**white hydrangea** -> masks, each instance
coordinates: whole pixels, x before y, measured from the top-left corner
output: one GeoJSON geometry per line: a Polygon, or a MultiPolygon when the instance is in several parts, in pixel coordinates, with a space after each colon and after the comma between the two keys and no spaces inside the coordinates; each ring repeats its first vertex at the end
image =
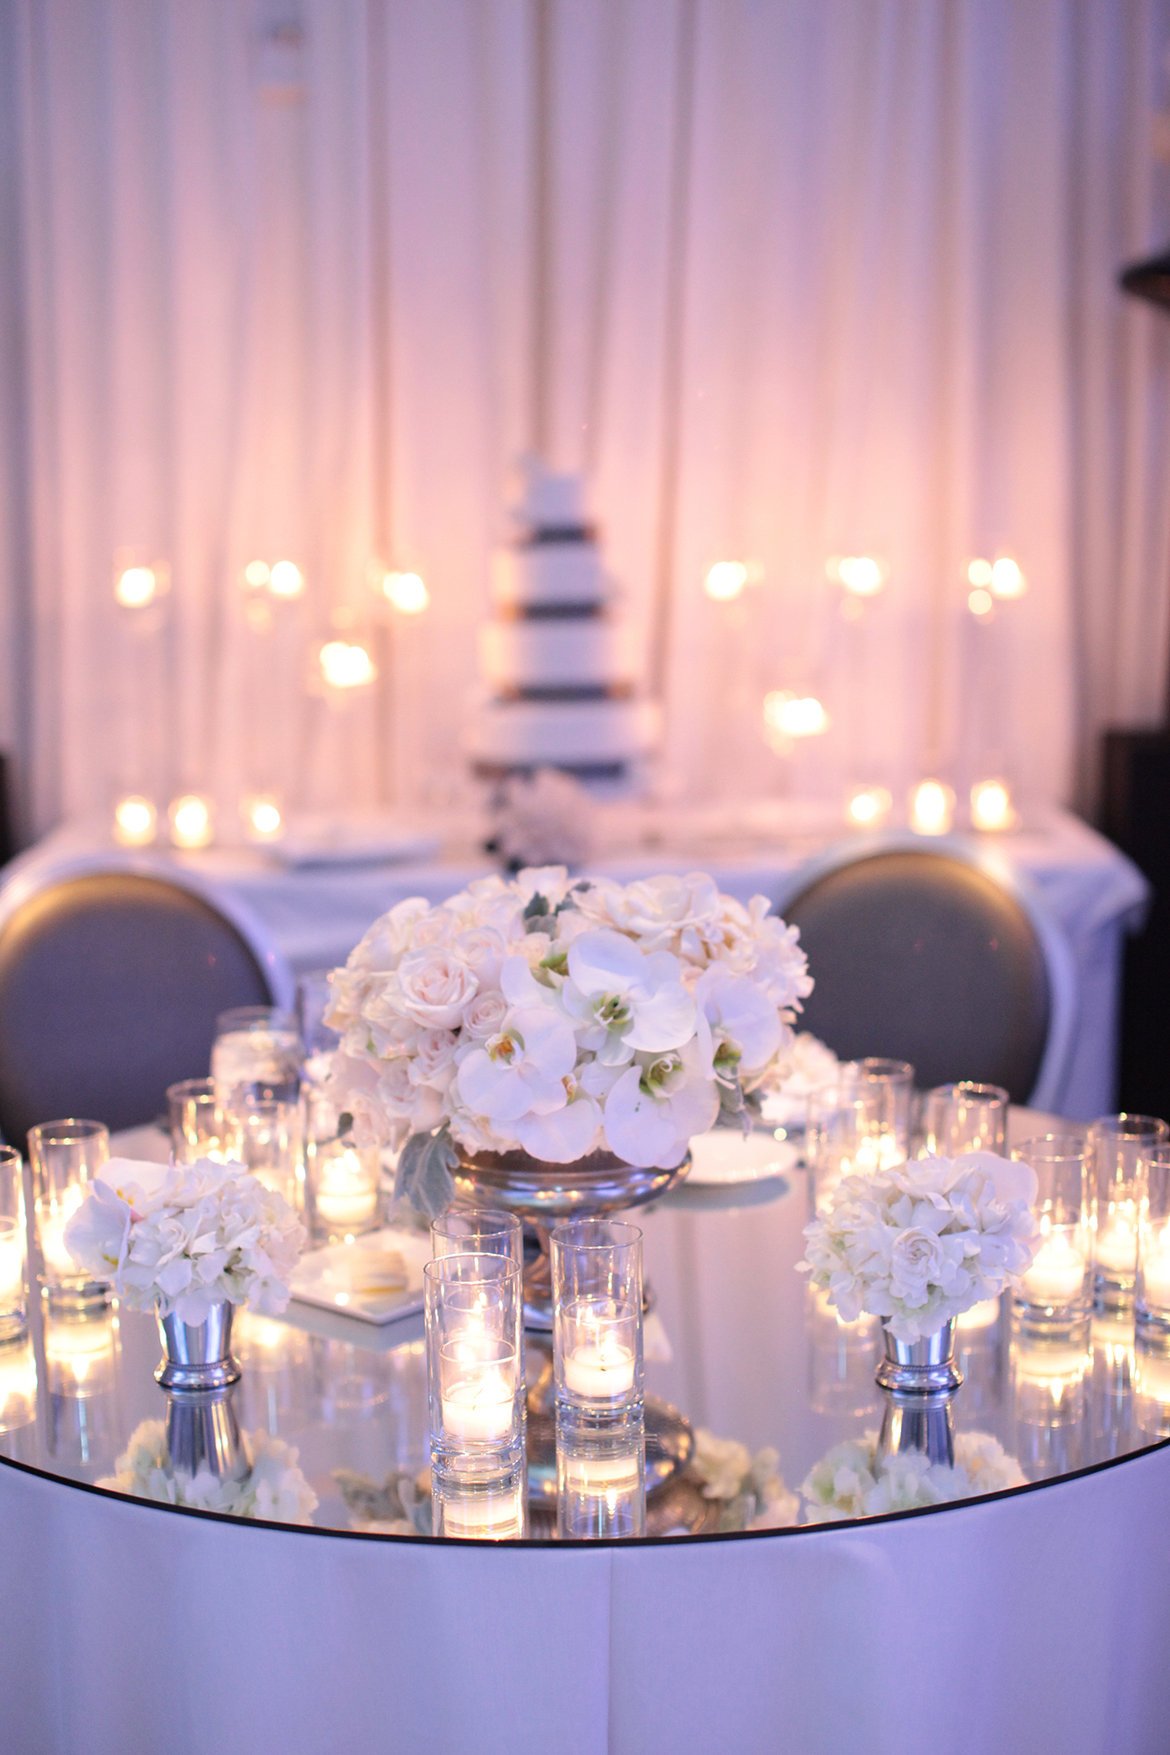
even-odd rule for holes
{"type": "Polygon", "coordinates": [[[162,1503],[245,1518],[296,1524],[310,1524],[319,1499],[299,1467],[299,1451],[283,1440],[260,1430],[242,1436],[242,1452],[249,1464],[237,1478],[218,1476],[205,1467],[192,1476],[175,1470],[167,1448],[164,1421],[146,1419],[133,1431],[123,1454],[116,1459],[114,1475],[98,1479],[98,1487],[162,1503]]]}
{"type": "Polygon", "coordinates": [[[239,1165],[200,1160],[191,1165],[166,1167],[114,1158],[104,1169],[65,1228],[65,1244],[79,1265],[112,1285],[119,1298],[132,1308],[153,1309],[192,1325],[204,1321],[214,1303],[248,1304],[266,1314],[279,1314],[289,1303],[289,1283],[307,1236],[289,1202],[239,1165]]]}
{"type": "Polygon", "coordinates": [[[1031,1167],[980,1151],[950,1159],[930,1157],[843,1178],[826,1212],[805,1227],[806,1252],[800,1267],[829,1297],[845,1320],[854,1320],[864,1312],[881,1317],[890,1334],[908,1343],[935,1333],[952,1317],[1015,1284],[1031,1264],[1039,1239],[1033,1210],[1038,1185],[1031,1167]]]}
{"type": "Polygon", "coordinates": [[[791,1023],[811,985],[798,939],[758,896],[747,907],[721,894],[704,874],[654,877],[632,885],[570,877],[564,867],[543,867],[479,880],[435,907],[417,899],[400,903],[370,929],[332,981],[327,1020],[342,1038],[331,1080],[337,1108],[350,1112],[359,1144],[401,1144],[406,1137],[449,1132],[468,1151],[523,1149],[550,1162],[570,1162],[604,1148],[637,1165],[670,1167],[682,1161],[690,1139],[776,1073],[792,1040],[791,1023]]]}
{"type": "Polygon", "coordinates": [[[1017,1460],[1009,1455],[991,1434],[973,1432],[955,1436],[955,1466],[932,1462],[925,1454],[911,1451],[878,1456],[878,1435],[871,1430],[859,1440],[846,1441],[833,1447],[811,1470],[799,1489],[805,1502],[801,1521],[812,1524],[873,1516],[975,1497],[1022,1485],[1027,1480],[1017,1460]]]}

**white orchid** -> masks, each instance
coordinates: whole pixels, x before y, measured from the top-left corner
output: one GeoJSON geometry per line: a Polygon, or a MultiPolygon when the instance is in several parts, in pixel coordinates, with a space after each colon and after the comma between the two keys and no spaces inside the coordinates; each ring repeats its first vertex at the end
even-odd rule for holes
{"type": "Polygon", "coordinates": [[[791,1034],[774,1005],[749,977],[735,974],[721,965],[712,965],[700,976],[694,991],[695,1002],[709,1038],[713,1075],[720,1078],[739,1077],[751,1083],[768,1068],[791,1034]]]}
{"type": "Polygon", "coordinates": [[[471,1112],[493,1123],[514,1123],[533,1114],[544,1114],[563,1108],[569,1099],[564,1080],[572,1071],[576,1058],[576,1044],[571,1027],[550,1008],[534,1006],[509,1009],[497,1033],[472,1049],[460,1063],[456,1080],[459,1096],[471,1112]]]}
{"type": "Polygon", "coordinates": [[[714,1126],[719,1110],[719,1094],[717,1085],[703,1076],[698,1048],[692,1041],[681,1050],[641,1058],[619,1076],[605,1100],[604,1114],[607,1137],[613,1149],[630,1164],[671,1168],[683,1162],[691,1139],[714,1126]]]}
{"type": "Polygon", "coordinates": [[[615,931],[597,930],[581,934],[569,945],[566,978],[560,992],[561,1005],[573,1022],[581,1046],[605,1064],[626,1064],[638,1050],[658,1053],[679,1048],[695,1035],[696,1003],[682,983],[680,963],[668,952],[647,953],[615,931]]]}

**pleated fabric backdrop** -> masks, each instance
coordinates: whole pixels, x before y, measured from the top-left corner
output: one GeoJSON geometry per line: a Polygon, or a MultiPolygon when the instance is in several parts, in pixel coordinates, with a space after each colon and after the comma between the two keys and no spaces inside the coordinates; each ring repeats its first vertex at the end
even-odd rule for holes
{"type": "Polygon", "coordinates": [[[1159,716],[1169,635],[1166,470],[1170,324],[1115,292],[1115,269],[1170,234],[1170,171],[1154,150],[1156,111],[1169,103],[1170,0],[956,0],[154,0],[2,0],[0,51],[0,738],[24,760],[27,827],[105,808],[118,790],[280,788],[293,806],[443,803],[463,788],[461,744],[512,462],[526,449],[588,474],[590,499],[668,723],[657,784],[666,797],[732,793],[1003,766],[1027,802],[1088,795],[1097,729],[1159,716]],[[794,777],[760,738],[761,699],[775,687],[819,694],[834,724],[794,777]],[[343,701],[310,687],[315,646],[332,635],[365,640],[380,679],[343,701]],[[984,629],[966,611],[969,557],[1013,554],[1030,588],[984,629]],[[845,621],[827,555],[880,554],[890,583],[858,624],[845,621]],[[172,588],[150,614],[122,610],[112,596],[114,556],[165,559],[172,588]],[[239,583],[248,560],[281,556],[304,568],[305,597],[255,613],[239,583]],[[420,570],[432,594],[425,616],[396,619],[370,588],[373,564],[420,570]],[[704,572],[718,558],[751,560],[761,579],[733,606],[704,596],[704,572]]]}

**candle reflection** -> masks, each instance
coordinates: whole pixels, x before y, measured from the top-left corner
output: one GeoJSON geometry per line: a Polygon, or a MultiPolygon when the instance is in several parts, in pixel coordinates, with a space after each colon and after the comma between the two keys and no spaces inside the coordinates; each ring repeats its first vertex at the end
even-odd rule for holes
{"type": "Polygon", "coordinates": [[[645,1534],[646,1507],[644,1426],[640,1418],[624,1421],[612,1432],[584,1431],[571,1421],[558,1420],[556,1437],[558,1534],[565,1539],[592,1539],[636,1536],[645,1534]]]}

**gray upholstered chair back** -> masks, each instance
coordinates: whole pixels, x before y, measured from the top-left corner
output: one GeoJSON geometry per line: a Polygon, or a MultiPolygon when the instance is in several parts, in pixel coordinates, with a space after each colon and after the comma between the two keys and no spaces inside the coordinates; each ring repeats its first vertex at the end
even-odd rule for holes
{"type": "Polygon", "coordinates": [[[1071,957],[1054,967],[1052,934],[1039,926],[1033,908],[980,864],[950,851],[897,846],[829,861],[802,885],[799,873],[780,907],[787,921],[799,927],[816,985],[799,1022],[846,1059],[874,1055],[911,1061],[920,1089],[960,1079],[1002,1085],[1016,1102],[1051,1101],[1054,1036],[1066,1034],[1071,957]]]}
{"type": "Polygon", "coordinates": [[[0,1134],[21,1147],[28,1127],[61,1116],[84,1114],[118,1129],[146,1123],[164,1112],[167,1084],[206,1073],[217,1013],[235,1005],[287,1003],[291,979],[282,960],[229,915],[207,888],[160,872],[117,868],[75,872],[39,881],[22,878],[0,898],[0,1134]]]}

